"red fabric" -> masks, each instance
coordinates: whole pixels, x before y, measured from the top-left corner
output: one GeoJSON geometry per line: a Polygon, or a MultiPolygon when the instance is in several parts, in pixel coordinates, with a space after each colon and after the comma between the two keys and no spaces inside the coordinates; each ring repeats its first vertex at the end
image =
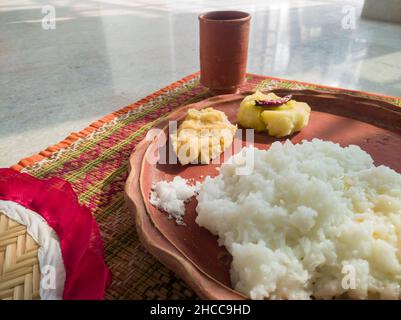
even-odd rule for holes
{"type": "Polygon", "coordinates": [[[13,201],[41,215],[55,231],[59,238],[66,274],[66,278],[63,295],[63,299],[103,299],[105,288],[109,285],[111,278],[110,273],[104,261],[103,242],[96,222],[88,208],[80,205],[77,197],[69,183],[61,179],[53,178],[46,180],[41,180],[24,173],[17,172],[11,169],[0,169],[0,200],[13,201]]]}

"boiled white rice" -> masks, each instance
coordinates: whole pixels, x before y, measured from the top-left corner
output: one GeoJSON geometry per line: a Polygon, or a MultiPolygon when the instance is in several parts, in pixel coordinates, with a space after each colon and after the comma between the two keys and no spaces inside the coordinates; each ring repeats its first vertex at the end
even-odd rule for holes
{"type": "Polygon", "coordinates": [[[235,170],[239,165],[240,154],[233,157],[231,163],[223,164],[219,175],[214,178],[207,177],[199,191],[196,222],[219,237],[219,243],[225,246],[232,255],[231,276],[234,288],[254,299],[308,299],[312,297],[327,299],[342,296],[361,299],[373,297],[400,299],[401,266],[401,175],[385,166],[374,166],[371,156],[353,144],[345,148],[336,144],[315,139],[311,142],[304,142],[294,145],[289,141],[283,144],[276,142],[267,151],[250,148],[244,149],[243,153],[254,152],[254,168],[250,175],[237,175],[235,170]]]}

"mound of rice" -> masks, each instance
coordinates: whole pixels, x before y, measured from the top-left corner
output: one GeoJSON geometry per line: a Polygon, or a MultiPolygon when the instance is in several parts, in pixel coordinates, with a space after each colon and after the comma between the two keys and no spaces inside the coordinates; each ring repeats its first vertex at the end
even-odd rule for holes
{"type": "Polygon", "coordinates": [[[254,299],[299,299],[345,297],[360,299],[372,298],[395,299],[400,298],[401,266],[401,175],[386,166],[375,167],[369,155],[354,144],[344,148],[336,144],[315,139],[294,145],[289,141],[283,144],[276,142],[267,151],[250,148],[244,149],[227,163],[222,165],[218,177],[206,178],[197,197],[198,202],[196,222],[219,237],[219,244],[225,246],[232,255],[231,277],[234,288],[254,299]],[[235,169],[241,166],[243,155],[254,151],[254,168],[250,175],[237,175],[235,169]]]}
{"type": "Polygon", "coordinates": [[[152,185],[152,190],[150,194],[150,203],[154,206],[167,213],[170,219],[174,218],[177,224],[184,225],[183,219],[185,214],[185,203],[190,200],[190,198],[196,195],[200,187],[200,183],[198,182],[194,185],[189,184],[190,181],[179,176],[175,176],[173,180],[169,182],[162,180],[152,185]]]}

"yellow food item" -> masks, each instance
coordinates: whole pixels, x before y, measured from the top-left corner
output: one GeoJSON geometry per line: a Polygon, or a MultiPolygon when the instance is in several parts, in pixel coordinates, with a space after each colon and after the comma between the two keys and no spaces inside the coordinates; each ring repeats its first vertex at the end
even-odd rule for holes
{"type": "Polygon", "coordinates": [[[170,135],[172,145],[178,157],[179,162],[183,165],[190,163],[197,163],[208,164],[213,159],[217,157],[227,148],[232,144],[237,127],[229,122],[224,112],[216,110],[210,107],[201,110],[189,109],[185,118],[179,127],[177,131],[170,135]]]}
{"type": "Polygon", "coordinates": [[[281,98],[273,93],[264,94],[257,90],[255,93],[244,98],[240,105],[237,117],[239,124],[246,128],[252,128],[258,131],[267,131],[269,135],[277,137],[283,137],[299,131],[308,124],[311,109],[308,104],[291,100],[286,103],[276,107],[269,107],[257,106],[255,101],[260,100],[276,100],[281,98]]]}

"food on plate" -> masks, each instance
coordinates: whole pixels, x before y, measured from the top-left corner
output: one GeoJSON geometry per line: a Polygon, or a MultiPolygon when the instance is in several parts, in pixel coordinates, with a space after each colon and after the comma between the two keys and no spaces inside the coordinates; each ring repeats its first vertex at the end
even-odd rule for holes
{"type": "Polygon", "coordinates": [[[194,185],[189,185],[189,181],[177,175],[171,182],[163,181],[163,180],[153,184],[151,193],[150,194],[150,203],[160,209],[166,212],[169,218],[174,218],[177,224],[184,224],[183,219],[185,212],[185,203],[192,197],[196,194],[200,186],[199,182],[194,185]]]}
{"type": "Polygon", "coordinates": [[[217,157],[227,148],[232,144],[235,133],[237,129],[236,125],[231,124],[224,112],[216,110],[210,107],[201,110],[193,109],[189,109],[185,118],[179,127],[178,130],[170,135],[172,145],[178,157],[179,162],[183,165],[194,163],[208,164],[213,159],[217,157]]]}
{"type": "Polygon", "coordinates": [[[282,98],[273,93],[265,94],[257,90],[255,93],[244,98],[240,105],[237,117],[240,125],[246,128],[252,128],[258,131],[267,131],[269,135],[277,137],[283,137],[299,131],[308,124],[311,109],[308,104],[293,100],[291,96],[282,97],[282,98]]]}
{"type": "Polygon", "coordinates": [[[245,148],[220,167],[220,174],[214,178],[207,177],[199,190],[196,222],[218,236],[220,245],[224,245],[233,257],[230,273],[234,288],[254,299],[308,299],[312,298],[329,299],[336,297],[362,299],[371,298],[400,299],[401,292],[401,175],[386,166],[375,166],[369,154],[353,145],[344,148],[334,143],[315,139],[298,144],[274,142],[268,151],[251,148],[245,148]],[[254,152],[254,167],[249,175],[236,175],[236,168],[243,165],[244,154],[254,152]]]}

